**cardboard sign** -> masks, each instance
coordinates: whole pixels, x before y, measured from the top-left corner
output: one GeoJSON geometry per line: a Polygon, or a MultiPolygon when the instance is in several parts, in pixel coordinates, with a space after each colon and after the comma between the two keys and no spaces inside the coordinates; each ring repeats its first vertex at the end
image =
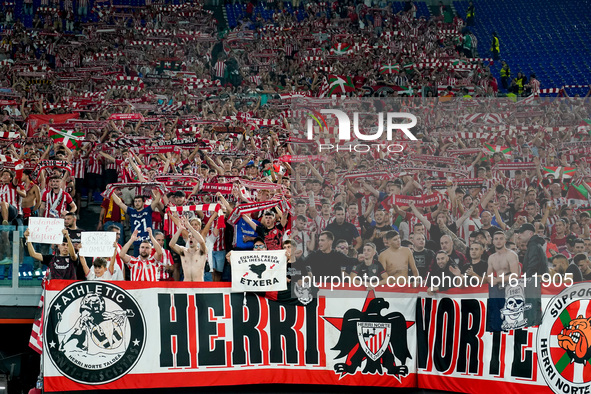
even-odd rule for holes
{"type": "Polygon", "coordinates": [[[106,231],[108,232],[83,232],[81,235],[81,243],[80,256],[89,257],[109,257],[113,256],[114,250],[114,243],[116,240],[116,232],[106,231]]]}
{"type": "Polygon", "coordinates": [[[28,240],[33,243],[50,244],[62,244],[64,236],[62,232],[64,228],[64,219],[58,218],[49,218],[31,217],[29,220],[29,230],[30,234],[28,240]]]}

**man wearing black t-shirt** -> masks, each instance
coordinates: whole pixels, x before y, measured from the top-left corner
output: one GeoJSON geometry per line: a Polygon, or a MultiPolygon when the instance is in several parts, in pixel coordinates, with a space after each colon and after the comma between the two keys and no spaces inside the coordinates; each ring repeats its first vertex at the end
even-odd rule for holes
{"type": "Polygon", "coordinates": [[[318,250],[309,254],[305,261],[306,266],[309,267],[314,277],[314,282],[317,283],[324,280],[319,277],[330,276],[341,277],[341,267],[344,261],[349,259],[341,253],[337,252],[332,249],[332,245],[334,241],[334,236],[330,231],[325,231],[320,234],[318,242],[318,250]]]}
{"type": "MultiPolygon", "coordinates": [[[[385,273],[383,266],[378,261],[376,257],[376,245],[370,242],[364,244],[362,256],[363,262],[353,267],[351,274],[351,278],[358,276],[363,278],[366,277],[368,281],[373,277],[378,279],[375,281],[380,281],[383,273],[385,273]]],[[[367,282],[366,286],[369,286],[369,282],[367,282]]]]}
{"type": "Polygon", "coordinates": [[[475,276],[479,278],[485,277],[488,269],[488,257],[484,253],[484,245],[478,241],[471,243],[469,250],[469,264],[466,269],[465,273],[471,276],[475,276]]]}
{"type": "MultiPolygon", "coordinates": [[[[377,252],[380,253],[387,248],[386,247],[383,241],[383,236],[388,232],[395,229],[389,224],[390,218],[389,213],[381,205],[375,212],[375,224],[367,224],[367,237],[363,237],[374,244],[375,244],[377,252]]],[[[364,215],[361,220],[365,221],[367,220],[364,215]]]]}
{"type": "Polygon", "coordinates": [[[281,215],[280,211],[280,222],[276,223],[275,214],[271,211],[265,211],[261,218],[261,224],[257,225],[250,217],[243,214],[242,217],[257,234],[257,236],[261,237],[265,242],[267,250],[282,250],[282,240],[286,223],[287,223],[287,215],[281,215]]]}
{"type": "Polygon", "coordinates": [[[69,233],[65,228],[62,231],[65,241],[57,245],[58,251],[57,255],[41,255],[40,253],[36,252],[31,242],[28,241],[29,232],[28,228],[24,234],[27,244],[29,255],[35,259],[42,262],[42,264],[48,266],[50,279],[57,279],[76,280],[76,264],[78,260],[74,247],[70,238],[69,233]]]}
{"type": "Polygon", "coordinates": [[[359,250],[361,248],[362,244],[361,238],[357,229],[353,224],[345,221],[345,212],[343,207],[337,206],[335,209],[335,220],[331,223],[325,228],[326,231],[330,231],[335,239],[342,239],[346,240],[350,244],[354,244],[355,249],[359,250]]]}
{"type": "Polygon", "coordinates": [[[413,255],[415,262],[416,266],[420,276],[424,279],[426,278],[429,272],[431,272],[434,267],[435,259],[435,252],[429,249],[425,248],[426,241],[424,234],[415,234],[413,238],[413,255]]]}

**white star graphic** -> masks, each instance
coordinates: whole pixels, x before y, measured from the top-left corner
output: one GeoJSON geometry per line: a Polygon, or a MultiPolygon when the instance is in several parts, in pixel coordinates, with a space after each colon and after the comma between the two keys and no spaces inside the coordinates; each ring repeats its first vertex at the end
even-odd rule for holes
{"type": "Polygon", "coordinates": [[[55,348],[56,343],[53,341],[52,340],[49,344],[51,348],[55,348]]]}
{"type": "Polygon", "coordinates": [[[139,346],[140,342],[138,339],[135,339],[133,342],[134,346],[139,346]]]}
{"type": "Polygon", "coordinates": [[[57,305],[56,303],[55,308],[57,311],[60,311],[61,307],[58,303],[57,305]]]}

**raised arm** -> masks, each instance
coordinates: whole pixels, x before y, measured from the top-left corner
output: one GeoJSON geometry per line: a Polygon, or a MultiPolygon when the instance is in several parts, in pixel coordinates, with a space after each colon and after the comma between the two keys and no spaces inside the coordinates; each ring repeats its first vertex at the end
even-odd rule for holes
{"type": "Polygon", "coordinates": [[[183,224],[187,229],[190,233],[200,245],[204,253],[207,253],[207,251],[204,237],[189,223],[188,219],[184,218],[183,219],[183,224]]]}
{"type": "Polygon", "coordinates": [[[120,198],[116,193],[113,193],[111,197],[116,204],[123,210],[123,212],[127,213],[128,207],[120,198]]]}
{"type": "Polygon", "coordinates": [[[78,255],[77,257],[76,252],[70,238],[69,233],[67,229],[62,229],[62,234],[66,237],[69,255],[70,257],[73,261],[77,261],[78,259],[78,255]]]}
{"type": "Polygon", "coordinates": [[[109,273],[112,275],[114,274],[114,267],[116,259],[117,253],[117,242],[115,241],[113,245],[114,247],[114,251],[113,255],[110,260],[110,262],[108,268],[109,273]]]}
{"type": "Polygon", "coordinates": [[[90,270],[87,264],[86,260],[84,256],[80,256],[80,260],[84,273],[85,277],[87,277],[90,271],[90,270]]]}
{"type": "Polygon", "coordinates": [[[431,228],[431,223],[427,220],[425,216],[420,213],[413,202],[410,202],[409,205],[413,213],[425,227],[428,232],[431,228]]]}
{"type": "Polygon", "coordinates": [[[161,261],[162,259],[163,252],[162,248],[155,238],[154,238],[152,230],[149,226],[147,230],[150,240],[155,250],[154,258],[158,261],[161,261]]]}
{"type": "Polygon", "coordinates": [[[177,244],[179,238],[182,232],[182,230],[180,226],[177,231],[173,236],[169,244],[170,249],[179,255],[182,255],[182,249],[177,244]]]}
{"type": "Polygon", "coordinates": [[[252,229],[256,231],[257,225],[250,217],[244,214],[241,216],[252,229]]]}
{"type": "Polygon", "coordinates": [[[36,252],[33,245],[28,239],[30,233],[28,228],[24,233],[24,236],[26,241],[29,254],[31,257],[38,261],[43,261],[43,257],[40,253],[36,252]]]}
{"type": "Polygon", "coordinates": [[[138,236],[138,232],[137,230],[132,233],[132,234],[128,242],[122,247],[120,252],[119,255],[123,262],[127,264],[131,259],[131,255],[130,257],[127,253],[132,244],[137,240],[138,236]]]}

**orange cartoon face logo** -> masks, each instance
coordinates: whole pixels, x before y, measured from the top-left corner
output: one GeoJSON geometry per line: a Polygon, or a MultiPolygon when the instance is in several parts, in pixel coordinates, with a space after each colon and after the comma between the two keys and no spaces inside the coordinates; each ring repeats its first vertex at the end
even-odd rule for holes
{"type": "Polygon", "coordinates": [[[580,315],[575,319],[571,320],[568,326],[566,327],[557,335],[559,346],[567,351],[572,356],[573,361],[585,364],[586,362],[591,356],[590,348],[591,344],[591,319],[582,318],[584,317],[580,315]]]}

